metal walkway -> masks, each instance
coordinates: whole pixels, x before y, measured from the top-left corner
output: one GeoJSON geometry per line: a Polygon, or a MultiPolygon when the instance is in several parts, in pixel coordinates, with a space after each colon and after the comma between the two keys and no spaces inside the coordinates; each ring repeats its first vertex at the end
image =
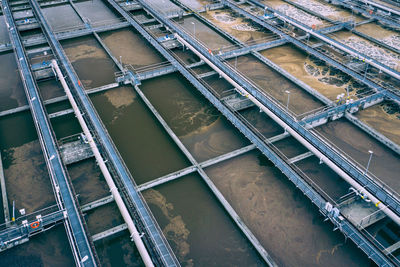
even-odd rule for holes
{"type": "Polygon", "coordinates": [[[127,197],[130,202],[128,206],[135,212],[134,216],[138,229],[144,233],[143,239],[152,254],[153,261],[166,266],[175,266],[179,265],[176,258],[164,237],[160,229],[141,195],[137,190],[133,179],[129,173],[98,115],[72,67],[66,55],[41,10],[37,0],[30,0],[33,11],[41,25],[48,41],[59,62],[60,66],[65,73],[70,83],[70,87],[76,100],[85,116],[88,125],[96,136],[96,139],[106,156],[109,162],[109,166],[113,171],[116,177],[120,179],[127,197]]]}
{"type": "Polygon", "coordinates": [[[362,4],[360,4],[360,1],[356,0],[352,1],[346,0],[335,0],[331,2],[336,5],[340,5],[346,8],[354,11],[361,14],[366,17],[369,17],[375,20],[377,20],[386,25],[395,29],[400,29],[400,22],[396,19],[391,18],[391,16],[387,16],[390,14],[384,14],[375,12],[366,5],[362,4]]]}
{"type": "MultiPolygon", "coordinates": [[[[219,99],[214,95],[201,83],[181,64],[160,45],[156,41],[153,37],[138,25],[136,21],[128,16],[126,18],[135,28],[147,40],[169,61],[216,107],[232,123],[254,144],[299,188],[303,191],[303,193],[317,205],[322,213],[330,218],[332,222],[336,225],[357,244],[375,261],[382,264],[390,266],[390,264],[380,251],[375,249],[373,245],[368,241],[348,222],[344,219],[340,221],[333,217],[324,209],[326,201],[308,184],[286,163],[261,139],[246,126],[234,113],[221,103],[219,99]]],[[[159,20],[162,23],[175,31],[179,29],[145,3],[139,0],[146,10],[159,20]]],[[[124,10],[112,0],[107,1],[124,16],[124,10]]],[[[186,40],[190,40],[189,36],[184,36],[186,40]]]]}
{"type": "MultiPolygon", "coordinates": [[[[201,55],[217,67],[221,75],[225,74],[234,82],[234,86],[240,85],[244,88],[272,114],[286,125],[284,128],[289,127],[292,129],[293,133],[309,144],[309,148],[315,153],[319,153],[325,157],[324,161],[328,164],[331,162],[335,165],[335,170],[344,176],[351,177],[357,181],[360,185],[368,189],[374,196],[379,197],[381,201],[390,206],[392,210],[400,214],[400,201],[394,197],[391,193],[388,193],[384,187],[364,174],[363,171],[354,165],[322,140],[303,127],[291,116],[286,113],[283,109],[246,79],[223,63],[216,57],[209,53],[208,49],[201,45],[179,27],[152,9],[146,2],[138,1],[161,22],[180,35],[178,39],[186,42],[201,55]]],[[[224,0],[224,3],[229,2],[224,0]]],[[[243,94],[247,94],[245,91],[243,94]]]]}
{"type": "Polygon", "coordinates": [[[29,241],[29,238],[32,236],[50,229],[55,225],[60,222],[64,221],[64,219],[67,219],[67,212],[62,210],[53,212],[44,216],[40,216],[40,215],[33,219],[29,220],[20,220],[4,230],[0,231],[0,252],[13,247],[29,241]]]}
{"type": "MultiPolygon", "coordinates": [[[[261,26],[277,34],[305,52],[325,61],[328,64],[348,74],[356,80],[361,83],[371,88],[377,92],[384,92],[387,97],[396,101],[400,104],[400,96],[389,91],[363,75],[355,71],[344,64],[337,61],[326,55],[307,45],[303,43],[298,39],[291,36],[278,29],[272,25],[262,16],[258,17],[240,8],[234,3],[232,1],[224,0],[225,5],[231,8],[240,14],[252,20],[261,26]]],[[[265,8],[265,5],[253,0],[248,1],[259,7],[265,8]]]]}
{"type": "Polygon", "coordinates": [[[381,71],[386,73],[391,76],[399,80],[400,80],[400,73],[393,69],[358,51],[336,40],[331,38],[320,32],[314,30],[310,27],[282,13],[263,4],[259,4],[259,2],[254,0],[250,0],[251,2],[256,3],[265,9],[273,13],[277,17],[282,20],[304,31],[312,36],[353,56],[358,58],[362,61],[367,63],[381,71]]]}
{"type": "MultiPolygon", "coordinates": [[[[275,104],[263,94],[242,78],[231,74],[232,79],[237,80],[239,84],[247,85],[244,87],[259,101],[273,112],[299,134],[335,164],[344,172],[355,180],[393,210],[398,216],[400,213],[400,200],[395,197],[393,193],[388,191],[389,190],[367,175],[364,175],[363,171],[356,166],[350,161],[344,157],[316,136],[301,126],[299,122],[297,122],[280,107],[275,104]]],[[[259,18],[240,8],[235,4],[230,1],[224,0],[225,4],[241,14],[251,19],[261,25],[287,38],[293,43],[300,46],[303,49],[309,52],[310,48],[306,46],[297,40],[285,34],[279,30],[266,23],[259,18]]],[[[204,49],[194,42],[192,42],[196,48],[203,50],[203,54],[207,56],[211,61],[216,62],[215,57],[211,57],[204,49]]],[[[319,53],[318,53],[317,57],[322,58],[330,63],[331,59],[319,53]]],[[[222,70],[228,67],[220,63],[217,63],[222,70]]],[[[183,37],[187,40],[188,36],[186,33],[183,37]]],[[[387,93],[385,89],[381,88],[379,89],[387,93]]],[[[340,70],[344,70],[348,68],[343,68],[340,70]]],[[[250,0],[251,2],[256,1],[250,0]]]]}
{"type": "Polygon", "coordinates": [[[8,26],[9,35],[14,47],[16,59],[19,67],[21,78],[24,82],[24,87],[40,142],[53,187],[60,210],[65,209],[68,216],[65,225],[75,260],[77,265],[81,266],[97,266],[96,259],[84,228],[76,200],[69,183],[69,178],[66,172],[59,153],[54,134],[39,94],[37,85],[30,69],[28,60],[11,12],[9,7],[8,0],[3,0],[2,5],[8,26]]]}

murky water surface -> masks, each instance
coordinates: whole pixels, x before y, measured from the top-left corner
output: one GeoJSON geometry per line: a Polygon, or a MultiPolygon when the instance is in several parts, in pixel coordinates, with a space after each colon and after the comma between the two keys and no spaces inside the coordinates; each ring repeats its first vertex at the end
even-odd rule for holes
{"type": "Polygon", "coordinates": [[[130,30],[124,29],[106,33],[100,35],[104,42],[111,51],[113,55],[117,60],[122,61],[124,65],[132,65],[134,68],[146,66],[166,61],[165,59],[154,50],[145,40],[139,33],[130,30]]]}
{"type": "Polygon", "coordinates": [[[193,36],[197,39],[201,41],[208,49],[215,50],[223,49],[232,45],[232,43],[223,37],[218,33],[214,30],[209,27],[205,24],[194,17],[190,16],[176,21],[177,24],[181,27],[188,33],[193,36]]]}
{"type": "Polygon", "coordinates": [[[332,226],[322,221],[317,210],[313,206],[303,195],[300,191],[296,190],[287,178],[258,152],[252,152],[209,168],[206,171],[210,177],[246,224],[280,266],[362,266],[369,265],[367,257],[350,242],[345,242],[343,236],[338,232],[332,232],[332,226]]]}
{"type": "Polygon", "coordinates": [[[15,61],[15,57],[13,53],[0,54],[0,107],[0,111],[6,110],[24,105],[27,103],[25,93],[21,79],[18,71],[16,62],[15,61]]]}
{"type": "Polygon", "coordinates": [[[390,139],[394,142],[400,145],[400,113],[399,107],[397,104],[389,102],[385,102],[383,103],[360,111],[356,115],[359,119],[378,131],[390,139]]]}
{"type": "Polygon", "coordinates": [[[199,9],[207,5],[208,4],[210,4],[214,1],[210,0],[180,0],[180,2],[191,8],[195,10],[199,9]]]}
{"type": "Polygon", "coordinates": [[[351,77],[344,73],[328,66],[322,61],[310,56],[298,49],[290,45],[285,45],[266,50],[261,52],[262,55],[281,67],[295,77],[308,85],[332,101],[336,100],[337,95],[348,92],[350,97],[356,99],[358,95],[362,93],[364,86],[354,81],[351,77]]]}
{"type": "Polygon", "coordinates": [[[183,143],[196,158],[201,161],[226,153],[243,146],[248,143],[244,139],[217,110],[198,93],[196,89],[187,82],[182,82],[183,78],[176,75],[169,75],[169,76],[145,82],[140,86],[151,102],[161,114],[174,132],[181,139],[183,143]]]}
{"type": "Polygon", "coordinates": [[[260,61],[252,56],[242,56],[237,58],[237,64],[235,59],[228,60],[230,65],[237,68],[239,71],[245,75],[263,91],[279,102],[284,107],[286,107],[288,103],[288,92],[290,92],[289,103],[289,110],[298,115],[320,108],[324,105],[312,97],[301,88],[285,78],[280,73],[276,72],[260,61]]]}
{"type": "Polygon", "coordinates": [[[400,185],[398,182],[398,174],[400,170],[400,157],[397,153],[393,152],[358,128],[347,121],[343,119],[335,121],[317,128],[316,131],[332,142],[349,156],[361,164],[362,167],[367,165],[369,157],[369,149],[374,152],[370,165],[369,170],[385,183],[389,185],[395,192],[400,192],[400,185]]]}
{"type": "Polygon", "coordinates": [[[0,120],[0,143],[7,193],[9,203],[15,201],[17,210],[25,207],[27,214],[49,206],[55,204],[55,201],[50,180],[41,149],[31,117],[29,112],[24,112],[12,116],[8,116],[0,120]]]}
{"type": "MultiPolygon", "coordinates": [[[[370,266],[367,257],[349,241],[345,242],[342,233],[332,231],[332,225],[323,221],[315,207],[273,165],[256,151],[243,155],[207,168],[206,172],[246,224],[280,266],[370,266]]],[[[263,261],[224,210],[200,176],[193,174],[142,192],[172,248],[183,266],[264,266],[263,261]]],[[[141,184],[191,165],[131,86],[121,86],[90,97],[103,122],[137,184],[141,184]]],[[[196,89],[179,74],[175,73],[143,82],[139,87],[193,156],[200,162],[232,151],[250,144],[196,89]]],[[[15,201],[17,209],[25,208],[29,213],[56,203],[30,111],[0,118],[0,144],[9,202],[15,201]]],[[[355,99],[364,88],[344,74],[331,69],[319,61],[311,58],[286,44],[260,53],[333,101],[338,94],[348,91],[355,99]]],[[[397,177],[399,157],[347,121],[339,120],[315,129],[362,164],[366,165],[369,149],[374,151],[370,170],[400,193],[397,177]]],[[[322,104],[300,88],[252,56],[242,56],[228,61],[283,107],[289,103],[286,91],[290,91],[289,109],[295,115],[321,108],[322,104]]],[[[64,227],[60,225],[46,233],[35,236],[30,242],[2,253],[0,265],[39,266],[70,266],[74,264],[64,227]]],[[[115,82],[116,65],[94,37],[81,37],[62,42],[63,47],[85,88],[98,87],[115,82]]],[[[134,30],[126,28],[116,31],[101,33],[100,37],[116,59],[137,69],[166,62],[164,58],[134,30]]],[[[81,206],[111,194],[93,158],[68,166],[67,169],[81,206]]],[[[143,266],[140,257],[126,230],[114,236],[94,243],[102,266],[143,266]]],[[[26,99],[13,53],[2,53],[0,57],[0,111],[25,105],[26,99]]],[[[273,36],[228,10],[217,10],[201,14],[223,30],[233,35],[242,42],[255,42],[273,36]]],[[[348,185],[314,156],[295,163],[311,180],[332,198],[336,199],[347,193],[348,185]]],[[[361,120],[380,131],[395,142],[400,143],[398,128],[398,109],[385,103],[362,111],[357,115],[361,120]]],[[[220,50],[232,48],[233,43],[193,16],[174,21],[216,54],[220,50]]],[[[115,203],[109,204],[85,213],[89,233],[93,235],[124,223],[115,203]]],[[[42,9],[54,32],[82,28],[83,24],[69,4],[42,9]]],[[[100,0],[76,2],[78,10],[95,25],[118,20],[118,16],[100,0]]],[[[281,134],[285,131],[256,107],[239,112],[245,120],[267,138],[281,134]]],[[[51,119],[51,124],[58,139],[82,132],[74,114],[51,119]]],[[[273,143],[288,159],[307,151],[292,137],[273,143]]],[[[58,81],[48,80],[37,83],[43,100],[65,95],[58,81]]],[[[356,28],[396,45],[398,35],[371,23],[356,28]]],[[[218,95],[225,95],[234,88],[216,74],[203,79],[218,95]]],[[[331,19],[348,18],[352,13],[324,3],[327,8],[319,11],[331,19]]],[[[166,14],[180,10],[173,2],[150,0],[151,4],[166,14]]],[[[175,53],[187,64],[198,62],[199,58],[190,52],[174,48],[175,53]]],[[[205,0],[183,0],[185,4],[196,10],[212,2],[205,0]]],[[[71,107],[66,101],[45,107],[49,114],[71,107]]],[[[0,43],[7,41],[8,36],[4,23],[4,18],[0,16],[0,43]]],[[[317,8],[321,1],[295,1],[311,9],[317,8]]],[[[211,71],[206,65],[195,69],[196,74],[211,71]]],[[[263,1],[277,8],[285,1],[263,1]]],[[[28,16],[30,11],[15,12],[15,18],[28,16]]],[[[40,31],[23,32],[24,38],[37,35],[40,31]]],[[[247,7],[249,11],[262,15],[263,10],[247,7]]],[[[146,16],[145,12],[139,11],[135,15],[146,16]]],[[[294,9],[295,16],[305,16],[294,9]]],[[[32,59],[33,63],[40,62],[41,58],[32,59]]],[[[5,220],[0,212],[0,224],[5,220]]]]}
{"type": "Polygon", "coordinates": [[[252,43],[266,42],[268,37],[272,38],[272,33],[263,30],[258,26],[250,21],[240,17],[231,10],[216,10],[214,11],[210,11],[204,14],[205,19],[206,18],[225,31],[238,39],[242,42],[247,43],[252,43]]]}
{"type": "Polygon", "coordinates": [[[10,41],[7,29],[5,22],[5,20],[4,16],[0,16],[0,43],[6,43],[10,42],[10,41]]]}
{"type": "Polygon", "coordinates": [[[118,69],[112,60],[107,54],[94,37],[83,37],[85,38],[74,39],[62,42],[63,47],[77,74],[84,86],[88,88],[93,88],[115,82],[115,77],[114,73],[118,71],[118,69]]]}
{"type": "Polygon", "coordinates": [[[234,225],[210,191],[197,175],[189,175],[178,180],[144,192],[144,197],[149,204],[172,248],[183,266],[262,266],[262,262],[254,250],[234,225]]]}
{"type": "Polygon", "coordinates": [[[102,1],[98,0],[90,0],[92,1],[87,1],[79,2],[75,3],[75,4],[80,12],[81,12],[82,16],[88,19],[92,25],[97,26],[115,23],[119,21],[118,16],[116,15],[109,9],[106,6],[102,1]]]}
{"type": "Polygon", "coordinates": [[[58,6],[55,6],[41,9],[48,22],[52,28],[56,32],[67,31],[73,29],[78,29],[85,26],[71,6],[67,5],[62,5],[58,6]]]}
{"type": "Polygon", "coordinates": [[[145,105],[138,97],[131,87],[121,87],[110,91],[93,96],[92,100],[118,149],[131,172],[137,184],[139,184],[183,168],[189,165],[184,156],[155,119],[145,105]]]}
{"type": "Polygon", "coordinates": [[[68,267],[76,265],[71,251],[65,230],[63,224],[56,226],[56,227],[45,234],[40,234],[32,237],[28,243],[23,244],[1,253],[1,265],[6,266],[57,266],[68,267]]]}

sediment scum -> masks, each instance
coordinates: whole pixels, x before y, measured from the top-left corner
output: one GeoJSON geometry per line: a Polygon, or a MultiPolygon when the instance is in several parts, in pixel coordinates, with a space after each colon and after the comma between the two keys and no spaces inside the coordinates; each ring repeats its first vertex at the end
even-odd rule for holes
{"type": "Polygon", "coordinates": [[[380,40],[388,45],[398,49],[400,49],[400,34],[397,32],[385,27],[386,26],[375,24],[377,23],[367,23],[369,24],[364,24],[357,27],[356,26],[356,30],[371,36],[380,40]]]}
{"type": "Polygon", "coordinates": [[[392,102],[385,102],[380,104],[361,111],[356,114],[358,118],[383,134],[394,142],[400,145],[400,106],[392,102]]]}
{"type": "Polygon", "coordinates": [[[276,10],[284,14],[285,15],[290,17],[298,21],[300,21],[306,25],[310,27],[323,25],[323,21],[319,18],[309,14],[293,6],[285,4],[276,7],[276,10]]]}
{"type": "Polygon", "coordinates": [[[201,132],[207,127],[213,124],[220,116],[219,112],[215,108],[209,104],[203,105],[205,104],[195,99],[191,96],[186,96],[183,94],[178,93],[174,98],[173,106],[177,107],[177,111],[171,121],[171,125],[174,131],[175,131],[181,136],[185,136],[196,133],[201,132]]]}
{"type": "MultiPolygon", "coordinates": [[[[290,91],[290,100],[289,109],[296,114],[302,114],[319,108],[324,104],[312,97],[301,88],[253,56],[242,56],[238,58],[238,69],[266,93],[269,94],[283,105],[286,106],[288,97],[286,91],[290,91]]],[[[263,55],[271,52],[268,50],[260,53],[263,55]]],[[[229,61],[232,65],[235,59],[229,61]]]]}
{"type": "Polygon", "coordinates": [[[310,56],[295,48],[289,45],[273,48],[260,53],[287,71],[292,75],[304,82],[331,100],[336,100],[337,95],[347,92],[348,89],[350,97],[358,97],[358,95],[364,94],[368,89],[367,87],[355,81],[347,74],[325,64],[325,62],[310,55],[310,56]]]}
{"type": "Polygon", "coordinates": [[[304,68],[308,74],[316,78],[321,82],[330,85],[340,88],[342,88],[345,92],[349,91],[349,95],[356,95],[363,94],[367,88],[367,87],[353,80],[350,76],[343,72],[332,67],[327,66],[323,61],[313,56],[309,56],[304,63],[304,68]],[[356,90],[356,92],[353,91],[356,90]]]}
{"type": "Polygon", "coordinates": [[[30,213],[54,204],[54,198],[50,181],[39,142],[37,141],[32,141],[21,146],[8,149],[5,152],[6,157],[4,161],[4,171],[9,202],[15,200],[17,209],[25,208],[27,213],[30,213]]]}
{"type": "Polygon", "coordinates": [[[159,208],[164,216],[163,220],[167,220],[167,223],[163,230],[164,235],[168,239],[175,252],[178,258],[182,265],[187,266],[193,266],[193,259],[187,259],[187,255],[189,254],[190,250],[190,246],[188,242],[188,238],[190,234],[190,232],[186,227],[185,223],[180,215],[174,215],[174,207],[172,203],[168,203],[167,200],[160,192],[153,189],[149,189],[144,192],[143,195],[148,203],[154,205],[159,208]]]}
{"type": "Polygon", "coordinates": [[[115,123],[115,122],[119,117],[120,116],[124,114],[125,110],[125,108],[129,106],[135,102],[137,97],[136,93],[135,93],[133,88],[127,87],[119,87],[105,92],[104,95],[108,101],[115,109],[113,109],[112,116],[111,124],[115,123]]]}
{"type": "Polygon", "coordinates": [[[136,98],[136,94],[133,92],[133,88],[125,87],[120,87],[120,88],[109,90],[106,92],[104,94],[109,102],[117,109],[129,106],[130,105],[134,102],[136,98]]]}
{"type": "Polygon", "coordinates": [[[400,56],[386,49],[381,48],[378,46],[368,41],[363,38],[357,36],[351,35],[351,33],[344,32],[333,35],[337,39],[341,39],[344,44],[350,47],[367,56],[372,58],[381,63],[386,65],[391,68],[396,69],[400,63],[400,56]]]}
{"type": "Polygon", "coordinates": [[[319,14],[327,17],[330,16],[337,16],[337,9],[331,6],[326,5],[326,3],[323,4],[321,3],[308,0],[295,0],[295,2],[308,9],[315,12],[319,13],[319,14]]]}
{"type": "Polygon", "coordinates": [[[383,110],[388,114],[391,115],[395,115],[397,119],[400,119],[400,107],[399,105],[395,103],[388,102],[380,105],[383,110]]]}
{"type": "Polygon", "coordinates": [[[230,12],[226,12],[226,13],[218,11],[212,11],[213,15],[212,15],[214,19],[221,23],[226,24],[231,24],[230,28],[240,31],[262,31],[251,24],[254,24],[249,21],[250,22],[242,23],[247,20],[241,18],[234,14],[230,12]]]}
{"type": "Polygon", "coordinates": [[[327,231],[330,227],[322,222],[311,206],[310,202],[298,191],[292,190],[288,180],[280,174],[279,170],[273,167],[272,163],[255,151],[206,169],[207,173],[221,192],[261,243],[280,266],[315,266],[319,265],[328,266],[351,266],[358,263],[362,260],[366,263],[366,259],[349,255],[348,250],[362,256],[349,242],[342,247],[343,239],[338,232],[327,231]],[[319,253],[322,251],[329,251],[329,253],[319,253]]]}
{"type": "Polygon", "coordinates": [[[251,21],[239,16],[235,13],[230,10],[220,10],[216,11],[209,11],[203,15],[208,19],[231,35],[243,42],[246,42],[261,39],[270,36],[271,34],[264,30],[263,30],[251,21]]]}
{"type": "Polygon", "coordinates": [[[79,60],[84,59],[107,59],[108,57],[106,53],[102,50],[92,45],[88,44],[87,40],[77,43],[72,43],[74,44],[64,46],[64,48],[68,56],[68,59],[73,63],[79,60]]]}
{"type": "Polygon", "coordinates": [[[0,54],[0,60],[3,64],[0,65],[0,71],[1,75],[0,84],[0,110],[6,110],[6,109],[24,105],[27,103],[26,98],[21,80],[19,74],[13,53],[0,54]]]}

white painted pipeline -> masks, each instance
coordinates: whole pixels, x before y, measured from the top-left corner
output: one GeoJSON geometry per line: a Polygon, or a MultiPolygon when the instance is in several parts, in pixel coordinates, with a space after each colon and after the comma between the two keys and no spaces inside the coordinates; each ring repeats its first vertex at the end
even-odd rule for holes
{"type": "Polygon", "coordinates": [[[57,75],[60,80],[63,87],[70,102],[75,114],[82,128],[99,166],[103,175],[104,176],[117,205],[122,215],[124,220],[127,225],[132,238],[139,252],[146,267],[155,267],[149,255],[129,213],[108,170],[104,161],[96,145],[90,132],[76,103],[64,78],[62,74],[56,61],[52,59],[52,66],[56,71],[57,75]]]}
{"type": "Polygon", "coordinates": [[[359,1],[364,3],[365,4],[377,7],[391,13],[393,13],[397,15],[400,15],[400,12],[394,9],[389,7],[382,4],[376,3],[372,1],[364,0],[359,0],[359,1]]]}
{"type": "Polygon", "coordinates": [[[313,30],[308,28],[304,27],[298,23],[293,20],[288,19],[285,17],[275,12],[274,16],[281,18],[280,19],[292,24],[306,32],[317,37],[318,38],[328,43],[329,44],[334,46],[341,50],[342,50],[355,57],[359,58],[364,61],[382,71],[400,80],[400,76],[397,71],[392,71],[391,68],[378,64],[370,58],[362,58],[359,54],[355,52],[351,49],[349,49],[343,45],[338,44],[334,42],[333,42],[324,36],[313,30]]]}
{"type": "Polygon", "coordinates": [[[380,209],[397,224],[400,225],[400,218],[378,199],[367,191],[357,182],[346,173],[334,163],[311,144],[289,126],[244,89],[240,85],[234,81],[226,74],[222,71],[187,42],[181,37],[177,34],[175,34],[178,41],[185,45],[201,59],[223,77],[232,85],[244,95],[247,97],[270,117],[282,127],[297,140],[307,148],[322,161],[326,164],[353,187],[360,192],[360,194],[366,196],[380,209]]]}

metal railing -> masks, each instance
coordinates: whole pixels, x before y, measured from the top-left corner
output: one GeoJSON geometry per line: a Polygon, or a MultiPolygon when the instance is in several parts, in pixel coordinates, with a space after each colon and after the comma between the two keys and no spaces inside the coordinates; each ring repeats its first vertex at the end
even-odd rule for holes
{"type": "Polygon", "coordinates": [[[54,205],[38,210],[28,214],[17,216],[16,215],[15,221],[11,222],[11,221],[6,223],[0,224],[0,232],[4,230],[7,230],[8,228],[20,225],[24,220],[31,221],[36,220],[37,216],[40,215],[43,217],[51,214],[54,213],[60,212],[59,208],[57,204],[54,204],[54,205]]]}
{"type": "MultiPolygon", "coordinates": [[[[77,201],[71,190],[70,180],[61,159],[55,139],[55,135],[52,129],[47,113],[44,108],[40,95],[38,91],[38,87],[29,67],[29,63],[20,37],[15,25],[7,0],[2,1],[3,9],[6,15],[10,27],[8,27],[10,38],[13,43],[20,73],[23,79],[25,91],[32,113],[47,167],[52,184],[58,207],[61,210],[65,209],[68,213],[68,220],[65,221],[65,226],[75,260],[77,264],[85,257],[88,258],[85,265],[94,266],[97,264],[97,259],[86,233],[81,215],[79,211],[77,201]]],[[[33,1],[32,8],[36,4],[36,8],[40,9],[39,5],[33,1]]]]}
{"type": "MultiPolygon", "coordinates": [[[[387,192],[370,178],[365,176],[352,162],[347,161],[347,159],[343,157],[323,140],[311,132],[306,130],[296,122],[291,121],[290,117],[278,106],[273,105],[261,97],[261,93],[257,91],[251,94],[265,105],[270,108],[270,110],[276,114],[285,121],[298,133],[332,161],[339,166],[344,171],[359,183],[369,189],[369,191],[376,192],[378,191],[385,196],[386,204],[390,206],[395,211],[400,215],[400,203],[399,199],[393,198],[390,192],[387,192]]],[[[240,9],[228,1],[224,2],[229,6],[235,8],[239,12],[243,13],[262,25],[266,25],[266,23],[240,9]]],[[[269,25],[266,27],[276,32],[277,29],[269,25]]],[[[285,37],[296,43],[300,42],[290,37],[285,37]]],[[[319,55],[325,57],[327,60],[332,61],[327,56],[319,55]]],[[[303,46],[306,51],[311,49],[303,46]]],[[[252,0],[250,2],[258,2],[252,0]]]]}

